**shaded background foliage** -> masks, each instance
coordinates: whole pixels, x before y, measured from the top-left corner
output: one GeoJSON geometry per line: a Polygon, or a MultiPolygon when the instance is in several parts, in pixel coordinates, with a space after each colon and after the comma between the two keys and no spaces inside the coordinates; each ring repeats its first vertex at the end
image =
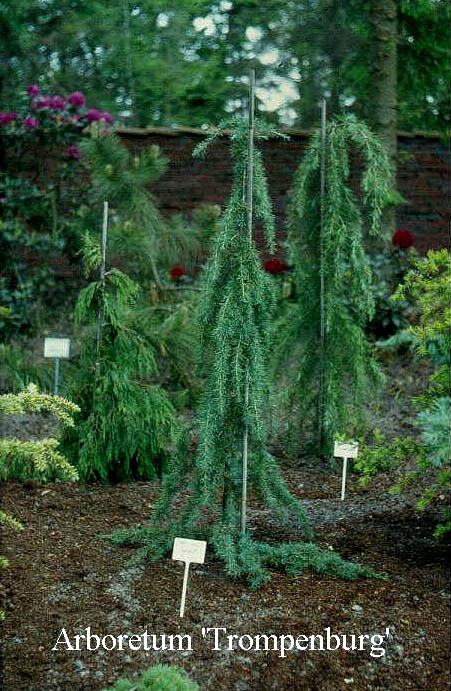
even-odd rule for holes
{"type": "MultiPolygon", "coordinates": [[[[261,109],[271,108],[264,116],[295,126],[308,127],[316,122],[319,98],[328,95],[332,114],[351,110],[364,119],[372,116],[375,39],[371,16],[374,3],[367,0],[284,0],[233,0],[147,0],[137,3],[126,0],[83,2],[76,0],[5,0],[0,10],[0,107],[11,108],[16,104],[17,84],[40,80],[40,86],[53,90],[70,92],[81,87],[91,101],[118,114],[121,122],[136,125],[209,125],[225,114],[245,109],[246,77],[250,61],[259,67],[257,95],[261,109]],[[171,78],[167,79],[169,65],[171,78]]],[[[448,49],[449,4],[443,0],[392,0],[397,16],[398,89],[399,127],[438,130],[449,127],[448,89],[450,69],[448,49]]]]}

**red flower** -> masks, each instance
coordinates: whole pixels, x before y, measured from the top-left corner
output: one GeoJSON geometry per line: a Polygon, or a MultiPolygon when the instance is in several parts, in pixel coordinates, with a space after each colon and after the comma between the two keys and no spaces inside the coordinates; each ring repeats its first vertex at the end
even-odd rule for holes
{"type": "Polygon", "coordinates": [[[174,280],[178,280],[187,275],[188,273],[187,269],[181,265],[175,265],[170,269],[169,274],[171,279],[174,280]]]}
{"type": "Polygon", "coordinates": [[[266,260],[264,263],[263,267],[266,272],[272,274],[279,274],[288,271],[291,267],[287,265],[284,261],[274,257],[266,260]]]}
{"type": "Polygon", "coordinates": [[[412,246],[414,242],[414,237],[412,233],[407,229],[397,229],[393,235],[392,240],[392,244],[397,247],[404,250],[412,246]]]}

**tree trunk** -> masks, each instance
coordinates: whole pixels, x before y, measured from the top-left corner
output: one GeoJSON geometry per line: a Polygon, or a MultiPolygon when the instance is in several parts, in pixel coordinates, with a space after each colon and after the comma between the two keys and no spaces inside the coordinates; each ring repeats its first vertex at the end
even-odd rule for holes
{"type": "MultiPolygon", "coordinates": [[[[374,53],[372,76],[374,101],[373,106],[373,123],[376,131],[386,146],[392,167],[392,186],[396,187],[397,151],[397,38],[398,32],[397,9],[397,0],[371,0],[371,21],[373,33],[374,53]]],[[[383,225],[386,232],[392,234],[396,228],[396,210],[394,206],[390,206],[385,211],[383,217],[383,225]]]]}

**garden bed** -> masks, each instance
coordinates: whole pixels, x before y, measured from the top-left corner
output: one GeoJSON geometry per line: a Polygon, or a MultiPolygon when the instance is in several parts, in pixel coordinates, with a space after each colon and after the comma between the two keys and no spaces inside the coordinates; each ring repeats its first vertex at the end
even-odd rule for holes
{"type": "MultiPolygon", "coordinates": [[[[288,483],[304,500],[316,527],[320,545],[387,574],[388,580],[365,579],[352,582],[306,573],[294,578],[274,572],[270,583],[253,593],[244,583],[227,578],[221,565],[208,550],[205,565],[191,567],[185,619],[178,617],[183,567],[169,559],[128,568],[127,562],[134,551],[97,539],[97,535],[125,526],[133,526],[146,519],[157,497],[158,483],[137,483],[117,486],[53,485],[8,483],[4,488],[1,508],[24,522],[24,532],[14,535],[4,532],[3,549],[12,563],[3,575],[3,597],[7,614],[4,626],[3,663],[3,688],[10,691],[35,690],[81,691],[102,689],[121,677],[136,675],[149,665],[162,662],[180,664],[203,689],[414,689],[445,688],[448,682],[448,587],[445,550],[431,539],[436,518],[432,512],[421,516],[415,512],[413,494],[400,500],[386,494],[383,484],[362,491],[352,475],[349,480],[349,495],[344,504],[339,501],[340,476],[303,469],[286,471],[288,483]],[[322,635],[326,627],[339,634],[369,634],[390,632],[384,657],[372,657],[369,651],[291,651],[282,659],[277,651],[215,651],[201,635],[201,627],[227,627],[227,634],[322,635]],[[96,634],[142,633],[191,634],[193,651],[67,651],[62,645],[58,651],[51,651],[63,627],[71,637],[89,627],[96,634]]],[[[253,504],[249,528],[261,537],[275,535],[268,514],[253,504]]],[[[284,539],[297,539],[296,534],[284,533],[284,539]]]]}

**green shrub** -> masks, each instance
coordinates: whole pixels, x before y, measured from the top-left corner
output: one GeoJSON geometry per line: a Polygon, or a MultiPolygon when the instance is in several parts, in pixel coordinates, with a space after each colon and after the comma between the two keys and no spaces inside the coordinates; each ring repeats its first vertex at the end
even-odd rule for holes
{"type": "Polygon", "coordinates": [[[15,393],[24,389],[32,382],[36,383],[40,389],[49,389],[52,384],[52,374],[49,366],[36,365],[28,355],[29,348],[29,344],[22,341],[21,345],[13,343],[4,344],[0,344],[0,390],[15,393]]]}
{"type": "MultiPolygon", "coordinates": [[[[1,438],[0,443],[0,480],[19,480],[34,479],[46,482],[57,480],[78,480],[77,471],[58,450],[59,440],[52,438],[37,440],[24,440],[13,438],[1,438]]],[[[79,407],[70,401],[55,395],[39,393],[35,384],[30,384],[27,388],[18,394],[7,394],[0,396],[0,414],[7,415],[46,412],[60,419],[64,427],[74,427],[73,415],[79,412],[79,407]]]]}
{"type": "Polygon", "coordinates": [[[419,428],[420,426],[422,439],[428,451],[428,459],[430,464],[436,467],[441,467],[450,463],[451,457],[451,397],[442,397],[435,400],[429,409],[421,412],[417,418],[419,428]]]}
{"type": "Polygon", "coordinates": [[[109,691],[198,691],[199,687],[197,683],[189,679],[185,671],[177,666],[156,665],[147,669],[139,680],[135,681],[131,681],[126,679],[120,679],[116,683],[109,691]]]}
{"type": "Polygon", "coordinates": [[[367,485],[373,477],[380,473],[393,473],[401,464],[409,459],[416,457],[423,452],[422,446],[416,442],[410,437],[401,438],[397,437],[392,441],[387,443],[384,436],[377,428],[373,433],[373,445],[363,444],[360,447],[359,454],[353,466],[356,471],[361,474],[360,485],[367,485]]]}
{"type": "Polygon", "coordinates": [[[392,336],[408,325],[409,302],[404,298],[395,303],[391,298],[393,292],[404,278],[407,273],[413,266],[418,256],[417,251],[412,247],[404,249],[395,246],[392,241],[390,245],[386,246],[378,253],[369,255],[369,261],[373,274],[378,279],[372,283],[372,291],[374,299],[374,313],[366,328],[367,333],[378,339],[386,338],[392,336]]]}
{"type": "MultiPolygon", "coordinates": [[[[354,467],[362,474],[362,484],[381,471],[391,471],[399,467],[409,455],[414,461],[414,469],[405,473],[391,491],[396,494],[414,482],[420,482],[425,488],[417,505],[418,510],[423,510],[434,502],[446,500],[451,488],[451,272],[451,254],[447,249],[429,251],[427,257],[417,260],[391,299],[396,303],[408,297],[416,311],[416,319],[409,329],[381,345],[385,347],[407,345],[419,356],[430,360],[436,365],[428,389],[413,401],[420,410],[416,419],[416,424],[420,430],[420,440],[417,444],[409,438],[394,440],[391,445],[384,445],[382,436],[376,439],[376,445],[371,448],[364,447],[354,467]]],[[[437,527],[434,534],[437,538],[442,537],[451,530],[451,510],[446,506],[442,511],[442,521],[437,527]]]]}
{"type": "MultiPolygon", "coordinates": [[[[75,308],[75,321],[87,327],[82,336],[79,368],[72,395],[81,408],[80,424],[63,434],[63,449],[77,466],[82,481],[121,481],[153,478],[164,469],[175,426],[174,410],[165,392],[156,382],[157,368],[153,349],[145,338],[134,328],[134,312],[138,285],[116,267],[105,272],[104,280],[91,281],[80,293],[75,308]]],[[[88,271],[97,265],[101,252],[94,241],[87,236],[84,253],[88,271]]]]}

